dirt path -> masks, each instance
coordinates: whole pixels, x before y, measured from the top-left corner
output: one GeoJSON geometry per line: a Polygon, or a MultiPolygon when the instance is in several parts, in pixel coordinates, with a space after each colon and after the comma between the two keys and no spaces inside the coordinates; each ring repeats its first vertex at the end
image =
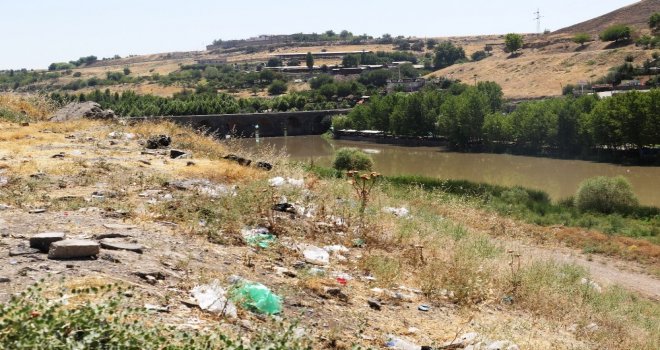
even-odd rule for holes
{"type": "Polygon", "coordinates": [[[527,256],[527,261],[540,260],[552,260],[563,263],[572,263],[583,267],[588,270],[593,280],[600,285],[605,286],[618,285],[629,290],[637,292],[656,301],[660,301],[660,280],[646,273],[643,267],[634,263],[600,256],[592,257],[586,256],[578,251],[572,249],[559,247],[544,247],[531,245],[518,242],[507,242],[507,246],[522,252],[527,256]]]}
{"type": "Polygon", "coordinates": [[[549,228],[533,225],[503,217],[475,208],[463,206],[454,207],[450,205],[441,209],[443,215],[447,216],[473,230],[487,233],[508,249],[514,250],[522,254],[523,263],[527,263],[537,260],[553,260],[559,262],[576,264],[587,269],[595,282],[603,286],[618,285],[632,291],[638,292],[643,295],[654,300],[660,300],[660,279],[649,274],[649,270],[656,264],[644,265],[640,263],[595,254],[591,255],[584,254],[580,250],[563,246],[553,238],[553,231],[564,230],[570,234],[576,234],[577,229],[561,227],[549,228]]]}

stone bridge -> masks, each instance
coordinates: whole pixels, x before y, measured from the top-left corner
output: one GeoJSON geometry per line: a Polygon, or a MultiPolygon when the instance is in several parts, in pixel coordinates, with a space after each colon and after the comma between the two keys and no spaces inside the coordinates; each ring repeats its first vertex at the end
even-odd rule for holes
{"type": "Polygon", "coordinates": [[[233,114],[177,116],[167,116],[132,118],[142,120],[169,120],[181,124],[188,125],[194,128],[204,128],[220,135],[225,135],[229,134],[244,137],[254,137],[257,124],[258,125],[259,135],[263,137],[284,136],[316,135],[324,133],[330,126],[331,116],[350,113],[350,109],[337,109],[333,110],[304,111],[290,112],[251,113],[233,114]]]}

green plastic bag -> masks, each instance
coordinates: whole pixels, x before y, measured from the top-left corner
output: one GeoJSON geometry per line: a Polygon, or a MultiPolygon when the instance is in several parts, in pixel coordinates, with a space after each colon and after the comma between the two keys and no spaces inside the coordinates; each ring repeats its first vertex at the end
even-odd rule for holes
{"type": "Polygon", "coordinates": [[[265,234],[263,233],[259,233],[248,238],[247,240],[247,244],[251,246],[257,246],[261,248],[265,249],[269,248],[270,244],[275,242],[276,239],[275,236],[269,233],[265,234]]]}
{"type": "Polygon", "coordinates": [[[254,282],[244,282],[232,291],[232,301],[243,306],[244,307],[257,312],[270,315],[280,313],[282,310],[282,305],[281,298],[270,291],[267,287],[262,284],[254,282]]]}

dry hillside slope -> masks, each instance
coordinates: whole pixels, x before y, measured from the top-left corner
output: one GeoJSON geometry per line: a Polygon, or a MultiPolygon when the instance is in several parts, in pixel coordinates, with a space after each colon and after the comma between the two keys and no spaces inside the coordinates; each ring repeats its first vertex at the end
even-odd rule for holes
{"type": "Polygon", "coordinates": [[[590,20],[557,30],[553,34],[569,34],[581,32],[585,32],[591,34],[597,34],[609,26],[620,23],[626,24],[634,27],[638,29],[646,29],[650,14],[660,11],[660,0],[643,0],[634,4],[627,6],[590,20]]]}

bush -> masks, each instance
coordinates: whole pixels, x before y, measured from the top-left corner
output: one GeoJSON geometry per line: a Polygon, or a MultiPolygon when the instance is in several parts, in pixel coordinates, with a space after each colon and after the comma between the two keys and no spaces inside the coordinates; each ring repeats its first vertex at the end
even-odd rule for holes
{"type": "Polygon", "coordinates": [[[485,51],[481,50],[475,52],[471,55],[471,59],[474,61],[479,61],[487,57],[488,55],[485,51]]]}
{"type": "Polygon", "coordinates": [[[584,46],[585,43],[591,40],[591,36],[587,33],[577,33],[573,38],[573,42],[574,42],[581,45],[582,46],[584,46]]]}
{"type": "Polygon", "coordinates": [[[627,26],[618,24],[620,25],[614,25],[609,27],[603,31],[600,35],[600,39],[603,41],[613,41],[617,42],[631,39],[631,28],[627,26]]]}
{"type": "Polygon", "coordinates": [[[287,89],[287,86],[285,82],[280,80],[274,80],[268,88],[268,93],[271,95],[279,95],[285,93],[287,89]]]}
{"type": "Polygon", "coordinates": [[[522,35],[517,34],[513,33],[510,33],[505,36],[505,44],[506,52],[514,53],[516,52],[523,47],[523,39],[522,35]]]}
{"type": "Polygon", "coordinates": [[[333,165],[334,168],[338,170],[371,170],[373,165],[373,161],[369,155],[360,150],[356,148],[342,148],[337,151],[333,165]]]}
{"type": "Polygon", "coordinates": [[[581,212],[592,211],[608,214],[613,213],[628,213],[638,205],[638,201],[628,180],[621,176],[615,177],[596,177],[587,179],[581,183],[575,197],[575,205],[581,212]]]}

